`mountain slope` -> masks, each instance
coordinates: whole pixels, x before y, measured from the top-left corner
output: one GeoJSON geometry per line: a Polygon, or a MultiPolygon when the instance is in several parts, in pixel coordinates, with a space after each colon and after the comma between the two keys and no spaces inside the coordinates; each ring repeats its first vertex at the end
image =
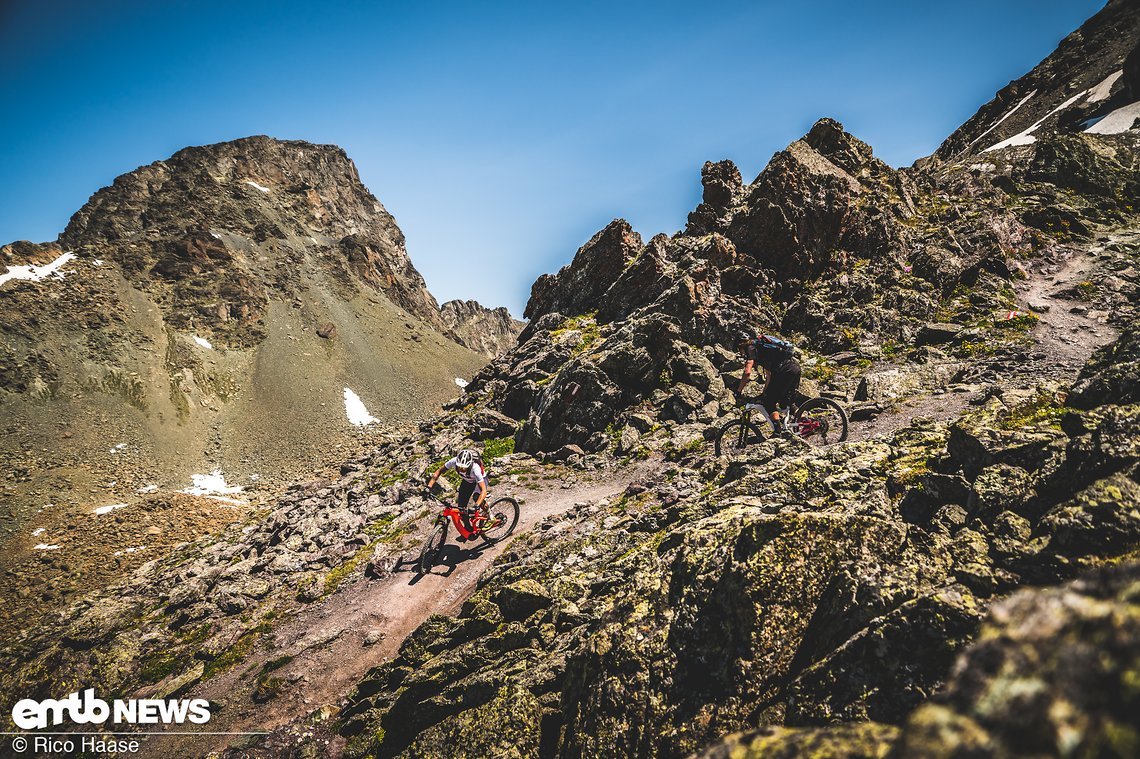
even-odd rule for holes
{"type": "MultiPolygon", "coordinates": [[[[1140,734],[1133,682],[1140,639],[1135,593],[1140,544],[1140,336],[1140,218],[1126,189],[1140,179],[1133,132],[1050,136],[987,159],[933,160],[896,172],[835,121],[823,119],[746,184],[731,162],[705,164],[704,195],[683,232],[643,240],[621,219],[594,234],[560,272],[536,280],[517,344],[478,373],[445,412],[343,464],[339,475],[294,486],[265,516],[192,543],[19,636],[0,655],[0,691],[59,695],[64,673],[137,695],[200,694],[217,699],[220,728],[273,727],[270,736],[209,744],[227,756],[799,756],[1130,755],[1140,734]],[[736,414],[732,392],[743,363],[732,347],[743,330],[776,331],[795,340],[805,372],[804,392],[838,398],[853,412],[852,440],[821,448],[795,436],[769,438],[731,455],[715,456],[709,437],[736,414]],[[496,494],[534,495],[540,520],[481,564],[479,547],[448,545],[437,575],[408,571],[438,508],[416,483],[459,446],[484,447],[496,494]],[[331,624],[342,612],[400,637],[399,642],[331,624]],[[325,647],[337,651],[335,683],[357,682],[351,692],[322,688],[325,647]]],[[[165,755],[161,735],[146,745],[150,756],[165,755]]]]}
{"type": "MultiPolygon", "coordinates": [[[[183,150],[169,159],[139,168],[101,190],[75,215],[57,243],[38,246],[23,242],[0,248],[4,264],[31,266],[61,260],[58,270],[39,280],[13,278],[0,285],[0,415],[6,427],[0,458],[11,476],[2,485],[7,515],[3,526],[8,560],[39,567],[37,545],[58,545],[63,564],[98,565],[119,551],[113,565],[134,566],[189,535],[176,529],[157,538],[138,529],[114,530],[149,500],[160,502],[158,514],[171,510],[171,493],[193,487],[192,477],[218,471],[226,482],[216,490],[243,486],[253,498],[316,468],[337,464],[361,439],[347,412],[369,414],[387,426],[416,421],[456,395],[455,377],[468,377],[487,360],[453,341],[436,304],[404,250],[403,235],[383,206],[360,184],[355,167],[340,148],[258,137],[183,150]],[[91,512],[125,503],[112,519],[91,512]]],[[[85,589],[93,576],[49,570],[7,575],[3,591],[51,597],[44,609],[85,589]]],[[[242,514],[232,509],[214,515],[224,523],[242,514]]]]}
{"type": "Polygon", "coordinates": [[[934,154],[940,160],[952,160],[985,153],[998,149],[1031,144],[1043,137],[1084,132],[1098,134],[1118,134],[1127,130],[1140,118],[1140,23],[1136,0],[1110,0],[1104,8],[1061,42],[1057,49],[1029,73],[1008,85],[950,136],[934,154]]]}

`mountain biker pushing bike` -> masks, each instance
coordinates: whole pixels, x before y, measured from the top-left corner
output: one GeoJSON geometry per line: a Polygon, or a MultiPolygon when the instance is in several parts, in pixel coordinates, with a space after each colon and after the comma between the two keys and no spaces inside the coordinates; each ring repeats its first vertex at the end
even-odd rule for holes
{"type": "MultiPolygon", "coordinates": [[[[464,528],[472,530],[471,516],[482,507],[488,493],[488,488],[486,472],[476,452],[470,449],[463,449],[437,469],[426,486],[430,490],[445,469],[455,471],[461,476],[461,481],[458,491],[457,505],[464,514],[464,528]],[[474,506],[470,509],[466,506],[477,487],[479,491],[474,506]]],[[[465,540],[460,535],[456,540],[465,540]]]]}
{"type": "Polygon", "coordinates": [[[745,387],[750,380],[753,367],[757,365],[762,369],[765,379],[765,385],[759,400],[768,414],[774,429],[779,433],[784,426],[778,406],[790,406],[791,397],[798,388],[801,378],[801,366],[794,356],[792,345],[784,340],[763,334],[756,336],[742,334],[736,349],[744,355],[745,361],[742,377],[736,394],[740,399],[745,387]]]}

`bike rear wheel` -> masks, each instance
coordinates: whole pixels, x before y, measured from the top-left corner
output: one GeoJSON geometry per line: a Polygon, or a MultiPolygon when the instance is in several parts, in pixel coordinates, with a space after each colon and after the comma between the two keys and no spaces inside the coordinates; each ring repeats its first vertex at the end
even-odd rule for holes
{"type": "Polygon", "coordinates": [[[795,411],[792,418],[792,427],[800,437],[810,444],[817,446],[824,446],[845,441],[848,436],[848,417],[842,406],[837,402],[828,398],[815,398],[806,402],[795,411]]]}
{"type": "Polygon", "coordinates": [[[419,574],[429,574],[438,558],[446,541],[447,523],[440,521],[435,527],[424,544],[419,557],[418,566],[419,574]]]}
{"type": "Polygon", "coordinates": [[[722,455],[734,455],[742,451],[747,445],[764,441],[764,436],[756,425],[742,420],[734,420],[721,427],[717,433],[715,441],[715,453],[718,457],[722,455]]]}
{"type": "Polygon", "coordinates": [[[485,541],[492,543],[502,540],[511,535],[517,524],[520,512],[518,503],[513,497],[501,497],[493,502],[487,509],[489,518],[480,531],[485,541]]]}

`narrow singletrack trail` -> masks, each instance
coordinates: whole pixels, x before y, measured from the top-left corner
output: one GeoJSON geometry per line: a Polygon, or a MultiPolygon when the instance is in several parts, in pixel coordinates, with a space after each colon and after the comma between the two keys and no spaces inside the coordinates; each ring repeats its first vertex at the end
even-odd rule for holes
{"type": "MultiPolygon", "coordinates": [[[[1037,313],[1039,321],[1031,332],[1034,360],[992,367],[1003,375],[1003,383],[1023,381],[1029,383],[1051,378],[1071,383],[1075,380],[1081,368],[1096,349],[1115,340],[1120,332],[1107,322],[1107,316],[1091,304],[1074,299],[1072,294],[1080,284],[1103,275],[1095,256],[1105,250],[1105,243],[1097,243],[1084,250],[1062,247],[1047,257],[1029,263],[1026,280],[1016,283],[1015,288],[1020,305],[1037,313]]],[[[976,393],[946,391],[935,393],[923,393],[902,399],[870,421],[852,423],[849,440],[864,440],[890,433],[921,417],[942,421],[955,418],[962,413],[976,393]]],[[[1124,233],[1108,233],[1105,238],[1109,243],[1136,239],[1136,235],[1124,233]]]]}
{"type": "MultiPolygon", "coordinates": [[[[565,512],[576,504],[618,495],[650,466],[648,461],[625,469],[578,473],[573,484],[553,483],[537,491],[499,485],[491,499],[509,494],[521,500],[520,519],[511,539],[487,546],[480,541],[473,548],[455,541],[452,529],[438,564],[430,574],[420,576],[414,566],[426,531],[409,541],[402,560],[388,577],[376,580],[360,578],[321,601],[301,608],[278,624],[271,637],[235,668],[195,686],[183,698],[204,698],[219,705],[207,728],[212,732],[267,731],[343,699],[368,670],[393,658],[406,636],[433,614],[455,614],[475,589],[480,577],[498,555],[509,549],[512,538],[528,531],[544,519],[565,512]],[[285,657],[293,657],[271,673],[283,683],[276,695],[263,703],[254,702],[255,679],[264,665],[285,657]],[[376,641],[366,647],[365,638],[376,641]]],[[[230,734],[176,737],[156,736],[143,744],[140,757],[205,756],[241,739],[230,734]]]]}

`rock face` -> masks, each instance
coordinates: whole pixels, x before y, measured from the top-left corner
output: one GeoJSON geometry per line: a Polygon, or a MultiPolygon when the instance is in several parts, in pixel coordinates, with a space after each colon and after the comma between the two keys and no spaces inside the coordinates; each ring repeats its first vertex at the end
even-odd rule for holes
{"type": "Polygon", "coordinates": [[[504,306],[489,310],[473,300],[464,301],[454,300],[444,303],[440,308],[440,315],[445,326],[456,341],[470,349],[491,358],[497,357],[514,346],[519,334],[525,326],[525,323],[515,320],[504,306]]]}
{"type": "Polygon", "coordinates": [[[316,273],[344,290],[345,297],[376,291],[432,328],[445,331],[436,303],[406,253],[403,235],[392,217],[360,181],[354,164],[340,147],[253,137],[209,146],[187,148],[166,159],[130,172],[99,192],[72,218],[58,243],[84,257],[115,260],[131,283],[157,295],[172,326],[196,328],[211,337],[227,335],[239,346],[263,338],[266,300],[297,297],[316,273]]]}

